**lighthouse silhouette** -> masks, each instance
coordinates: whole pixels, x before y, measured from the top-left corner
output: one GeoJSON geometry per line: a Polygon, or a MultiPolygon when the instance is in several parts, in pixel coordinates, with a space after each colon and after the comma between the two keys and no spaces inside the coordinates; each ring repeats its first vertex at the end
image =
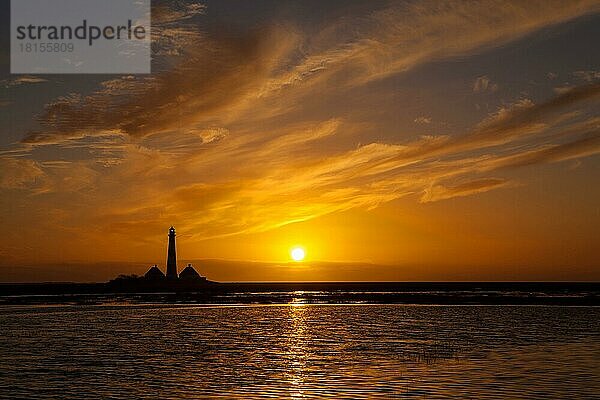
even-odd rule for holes
{"type": "Polygon", "coordinates": [[[169,230],[168,250],[167,261],[167,270],[166,275],[167,279],[178,279],[177,267],[176,248],[175,238],[176,236],[175,229],[172,225],[169,230]]]}

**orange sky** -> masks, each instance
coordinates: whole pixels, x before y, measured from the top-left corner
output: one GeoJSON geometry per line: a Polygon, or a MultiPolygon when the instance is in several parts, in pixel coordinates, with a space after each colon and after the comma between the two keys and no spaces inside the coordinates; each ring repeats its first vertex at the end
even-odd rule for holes
{"type": "Polygon", "coordinates": [[[157,47],[151,76],[9,76],[6,51],[1,66],[0,126],[5,133],[0,144],[0,213],[6,236],[0,247],[5,280],[100,280],[112,277],[121,261],[125,272],[143,273],[149,264],[165,265],[167,227],[176,226],[180,260],[196,260],[199,270],[214,280],[600,280],[600,185],[600,57],[595,40],[600,33],[597,1],[578,1],[390,2],[263,2],[248,10],[231,1],[184,3],[153,8],[153,34],[157,47]],[[290,247],[303,246],[308,254],[304,264],[288,264],[290,247]]]}

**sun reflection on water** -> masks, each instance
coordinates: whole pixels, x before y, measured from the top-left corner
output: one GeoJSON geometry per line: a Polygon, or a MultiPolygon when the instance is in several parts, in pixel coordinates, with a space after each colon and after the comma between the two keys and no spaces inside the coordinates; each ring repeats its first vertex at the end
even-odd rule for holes
{"type": "Polygon", "coordinates": [[[290,384],[290,396],[293,398],[302,398],[305,396],[304,389],[308,366],[307,361],[308,356],[307,351],[307,344],[310,339],[307,330],[306,321],[308,309],[305,304],[297,302],[293,302],[289,307],[288,314],[290,321],[289,329],[287,338],[287,355],[290,365],[287,373],[290,384]]]}

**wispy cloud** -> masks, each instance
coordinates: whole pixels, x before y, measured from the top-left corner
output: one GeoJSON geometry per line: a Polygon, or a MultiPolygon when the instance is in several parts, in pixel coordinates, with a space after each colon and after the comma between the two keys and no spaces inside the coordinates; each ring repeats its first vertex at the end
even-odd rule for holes
{"type": "Polygon", "coordinates": [[[0,157],[0,189],[34,189],[38,180],[44,175],[44,173],[40,165],[35,161],[28,159],[5,157],[0,157]]]}
{"type": "Polygon", "coordinates": [[[4,86],[4,88],[8,88],[17,86],[47,82],[47,79],[42,78],[37,76],[29,76],[26,75],[18,77],[0,81],[0,86],[4,86]]]}
{"type": "MultiPolygon", "coordinates": [[[[343,120],[287,126],[275,136],[261,135],[225,136],[215,145],[205,144],[200,140],[186,152],[172,152],[159,146],[153,150],[138,143],[127,145],[122,164],[107,172],[115,182],[130,182],[128,200],[121,203],[117,211],[114,207],[98,206],[96,214],[100,217],[95,223],[113,232],[133,232],[137,225],[161,225],[174,220],[186,221],[186,229],[197,239],[268,230],[283,225],[353,208],[370,208],[401,197],[415,195],[424,203],[517,186],[521,183],[496,175],[509,168],[576,159],[600,153],[598,119],[574,118],[569,106],[593,100],[594,96],[582,94],[598,89],[578,88],[575,93],[560,95],[544,103],[521,105],[494,115],[472,131],[453,137],[433,136],[402,144],[370,143],[351,150],[325,154],[324,143],[350,129],[343,120]]],[[[115,193],[115,187],[105,185],[107,192],[115,193]]]]}
{"type": "MultiPolygon", "coordinates": [[[[21,158],[5,153],[0,184],[7,189],[27,188],[39,183],[34,201],[48,195],[60,200],[65,212],[53,215],[55,225],[77,229],[83,223],[96,228],[81,235],[138,234],[142,241],[149,228],[185,220],[186,232],[197,239],[269,230],[279,226],[353,208],[371,208],[402,197],[413,196],[417,201],[432,202],[515,186],[519,183],[501,175],[507,169],[580,158],[598,153],[598,122],[581,112],[599,101],[600,86],[594,83],[568,89],[545,101],[534,102],[525,97],[501,108],[469,130],[442,135],[434,134],[414,139],[385,140],[364,134],[380,128],[349,120],[331,111],[308,112],[308,106],[325,104],[332,98],[350,98],[351,91],[434,60],[477,52],[519,38],[535,30],[599,10],[595,1],[506,3],[449,1],[445,3],[393,3],[390,7],[358,18],[355,31],[340,38],[343,20],[310,36],[287,23],[261,28],[242,36],[212,38],[190,25],[178,26],[176,20],[189,21],[205,10],[200,5],[161,15],[164,38],[168,38],[163,55],[175,61],[150,78],[127,76],[105,81],[93,94],[68,94],[48,104],[39,119],[40,128],[27,134],[20,144],[21,158]],[[61,159],[51,159],[52,149],[69,155],[61,159]]],[[[483,75],[474,82],[473,91],[492,91],[495,84],[483,75]]],[[[379,110],[356,108],[376,121],[379,110]]],[[[427,126],[432,119],[422,115],[413,122],[427,126]]]]}
{"type": "Polygon", "coordinates": [[[498,88],[498,84],[491,81],[489,77],[485,76],[481,76],[477,78],[476,78],[473,84],[473,92],[494,92],[499,89],[498,88]]]}
{"type": "Polygon", "coordinates": [[[72,95],[60,98],[48,105],[39,120],[42,129],[27,134],[24,143],[48,143],[83,134],[90,135],[111,131],[139,137],[156,133],[187,129],[196,130],[199,124],[221,119],[219,114],[229,112],[255,90],[275,66],[279,54],[286,51],[289,44],[283,35],[280,42],[272,42],[279,34],[274,31],[261,31],[233,40],[200,40],[186,50],[185,57],[176,67],[149,77],[137,77],[129,76],[104,82],[101,89],[87,96],[72,95]]]}
{"type": "Polygon", "coordinates": [[[431,124],[432,120],[431,117],[421,116],[414,119],[414,122],[418,124],[431,124]]]}
{"type": "Polygon", "coordinates": [[[426,189],[421,199],[421,202],[429,202],[442,200],[457,197],[469,196],[469,195],[486,192],[497,188],[510,186],[512,182],[499,178],[485,178],[466,182],[451,186],[435,185],[430,188],[426,189]]]}
{"type": "Polygon", "coordinates": [[[498,46],[546,26],[559,23],[585,14],[600,11],[597,1],[589,0],[568,2],[552,1],[507,2],[492,0],[479,2],[447,1],[443,2],[429,1],[415,3],[393,2],[391,6],[352,21],[345,19],[327,29],[311,47],[317,49],[289,72],[273,80],[272,85],[278,87],[294,85],[310,80],[316,80],[319,84],[334,76],[337,84],[344,80],[353,85],[363,84],[411,69],[418,65],[440,59],[445,59],[498,46]],[[340,35],[351,22],[357,35],[351,35],[340,46],[340,35]]]}
{"type": "MultiPolygon", "coordinates": [[[[170,67],[150,78],[127,77],[106,82],[100,90],[88,96],[68,96],[51,103],[40,117],[41,130],[30,133],[25,140],[30,143],[52,141],[53,136],[61,137],[109,130],[139,136],[211,123],[222,124],[243,116],[254,115],[256,107],[263,103],[263,119],[275,114],[283,103],[280,115],[289,110],[289,105],[305,101],[315,93],[343,90],[344,84],[361,85],[395,74],[436,59],[448,58],[502,44],[545,26],[562,22],[600,9],[597,2],[591,0],[565,1],[500,3],[493,1],[470,3],[455,1],[410,4],[398,2],[369,15],[335,21],[316,35],[307,36],[285,23],[226,38],[209,37],[188,21],[206,9],[194,3],[169,9],[162,7],[154,14],[156,30],[161,38],[170,38],[168,43],[157,43],[157,50],[179,57],[175,67],[170,67]],[[268,109],[264,107],[269,100],[282,95],[288,100],[268,109]],[[355,33],[347,34],[343,28],[348,23],[355,24],[355,33]]],[[[482,76],[475,85],[479,90],[490,90],[497,86],[482,76]]]]}
{"type": "Polygon", "coordinates": [[[582,70],[578,71],[575,71],[573,74],[575,77],[586,82],[590,82],[590,83],[600,79],[600,71],[588,70],[582,70]]]}

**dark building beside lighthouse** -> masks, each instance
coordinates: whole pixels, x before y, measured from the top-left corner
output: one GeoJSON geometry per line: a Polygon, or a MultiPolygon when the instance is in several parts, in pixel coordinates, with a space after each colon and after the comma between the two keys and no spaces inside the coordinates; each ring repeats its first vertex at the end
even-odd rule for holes
{"type": "Polygon", "coordinates": [[[146,279],[154,281],[160,280],[164,280],[165,276],[163,272],[155,265],[148,270],[144,276],[146,279]]]}
{"type": "Polygon", "coordinates": [[[201,276],[193,267],[191,264],[188,264],[180,274],[178,274],[177,267],[176,244],[176,234],[175,229],[172,225],[169,229],[168,236],[167,262],[166,275],[155,265],[150,268],[148,272],[144,276],[145,279],[154,281],[167,280],[173,281],[200,282],[206,282],[206,277],[201,276]]]}

